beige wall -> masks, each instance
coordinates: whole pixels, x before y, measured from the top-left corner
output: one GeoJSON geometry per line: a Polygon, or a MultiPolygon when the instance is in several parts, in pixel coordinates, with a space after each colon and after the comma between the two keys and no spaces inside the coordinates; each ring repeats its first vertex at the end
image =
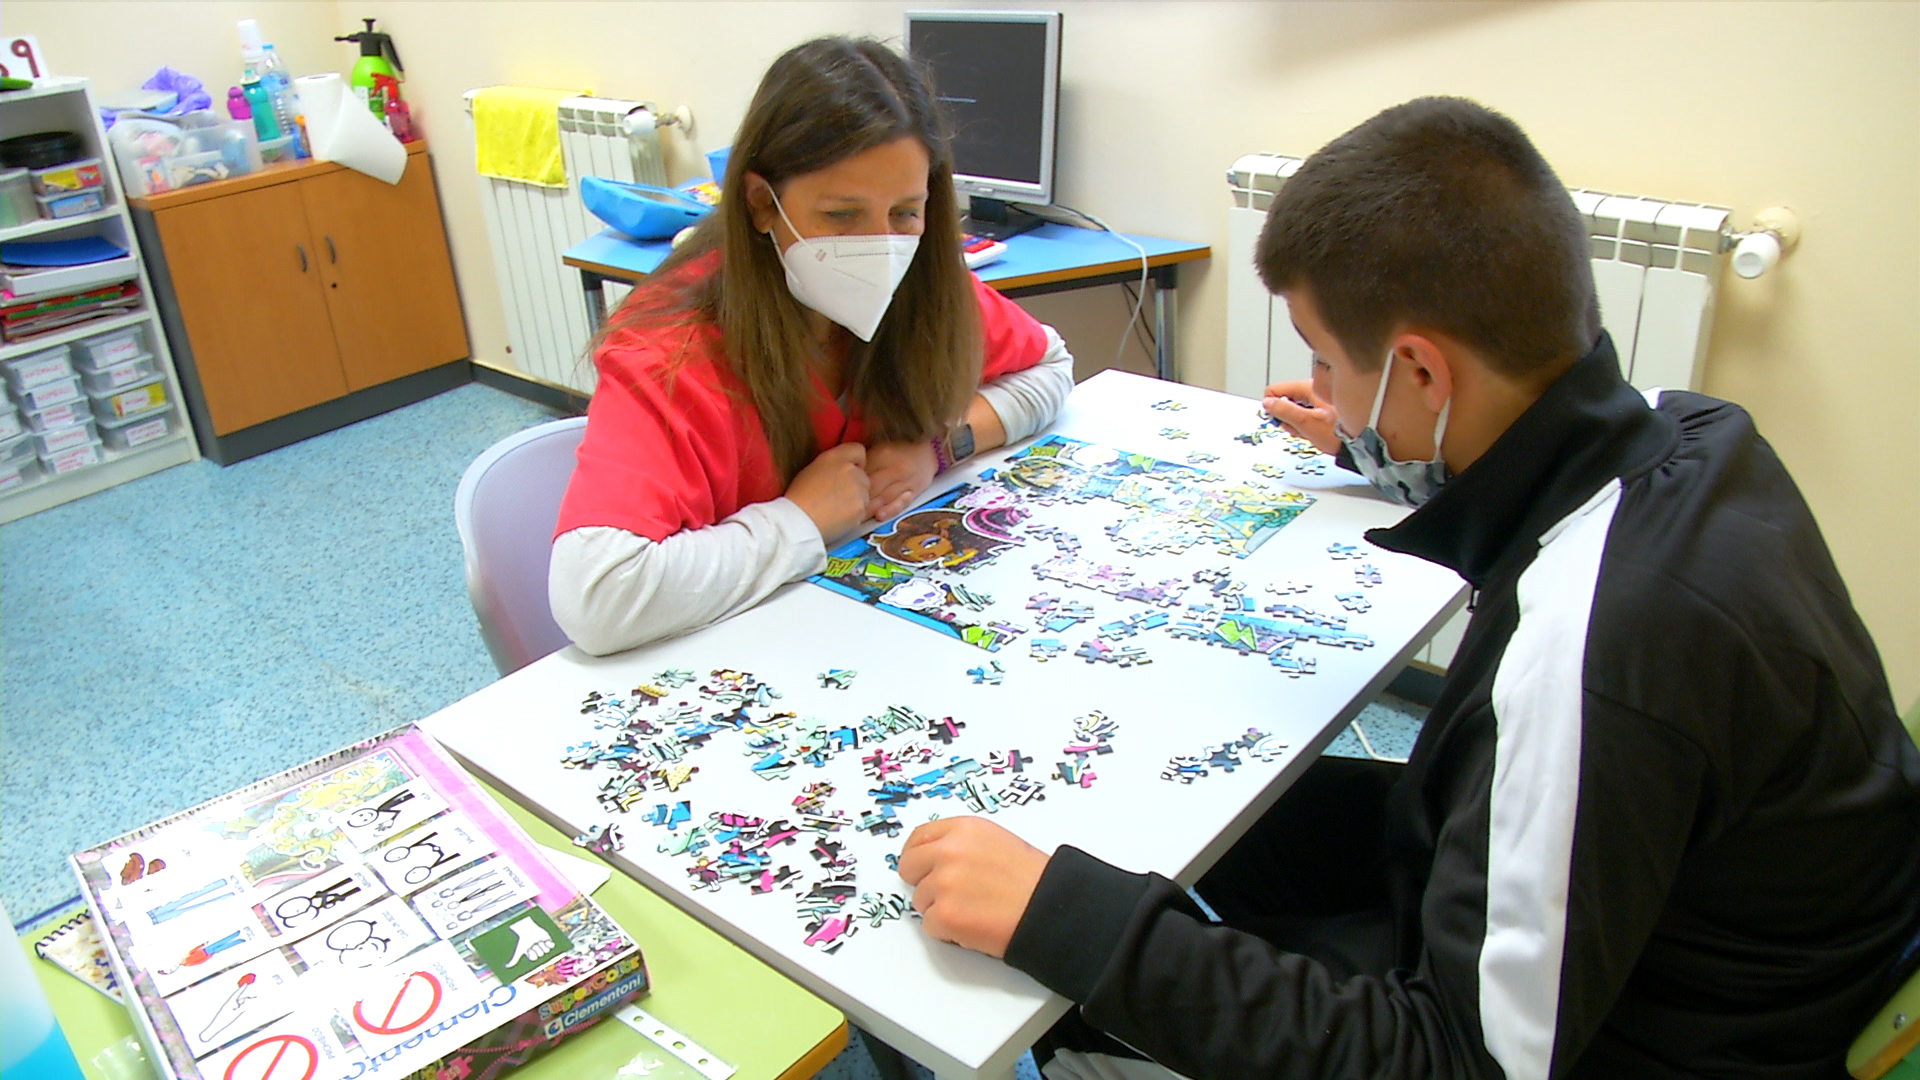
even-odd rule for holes
{"type": "MultiPolygon", "coordinates": [[[[1065,11],[1060,197],[1129,231],[1209,241],[1225,257],[1223,170],[1242,152],[1305,153],[1384,106],[1423,93],[1464,93],[1509,112],[1528,129],[1569,184],[1728,204],[1743,226],[1758,208],[1784,203],[1801,213],[1807,239],[1774,274],[1754,283],[1726,277],[1719,305],[1706,389],[1750,408],[1804,488],[1887,662],[1900,703],[1920,694],[1920,575],[1908,559],[1920,526],[1907,433],[1920,391],[1920,362],[1902,329],[1920,303],[1920,64],[1920,5],[1909,3],[1024,3],[999,0],[974,7],[1047,6],[1065,11]]],[[[6,0],[5,29],[38,34],[58,70],[131,86],[161,60],[232,78],[232,19],[254,13],[301,72],[351,64],[352,50],[317,40],[378,15],[409,63],[407,92],[432,141],[477,356],[509,364],[459,94],[494,82],[584,88],[695,108],[698,150],[725,144],[764,66],[784,48],[818,32],[899,34],[903,2],[714,3],[432,2],[157,4],[6,0]]],[[[1187,381],[1218,386],[1223,369],[1224,277],[1206,266],[1183,275],[1180,351],[1187,381]]],[[[1126,308],[1117,288],[1034,299],[1027,306],[1061,328],[1089,371],[1112,357],[1126,308]]]]}

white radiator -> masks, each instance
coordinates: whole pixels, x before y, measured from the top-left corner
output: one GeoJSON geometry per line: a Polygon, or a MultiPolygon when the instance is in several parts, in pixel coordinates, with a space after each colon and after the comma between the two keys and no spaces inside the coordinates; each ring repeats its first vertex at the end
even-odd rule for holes
{"type": "MultiPolygon", "coordinates": [[[[1639,390],[1656,387],[1700,389],[1721,255],[1733,245],[1727,208],[1570,189],[1575,205],[1588,221],[1594,275],[1604,325],[1614,339],[1625,378],[1639,390]]],[[[1272,382],[1311,377],[1311,354],[1291,324],[1285,302],[1267,292],[1254,267],[1254,253],[1272,198],[1303,163],[1300,158],[1258,153],[1238,159],[1229,172],[1229,260],[1225,390],[1255,398],[1272,382]]],[[[1440,670],[1449,666],[1469,618],[1464,611],[1442,627],[1415,659],[1440,670]]]]}
{"type": "MultiPolygon", "coordinates": [[[[1588,220],[1594,276],[1605,326],[1613,337],[1626,379],[1636,387],[1700,388],[1721,254],[1732,246],[1730,214],[1727,208],[1571,189],[1575,205],[1588,220]]],[[[1302,159],[1259,153],[1238,159],[1227,175],[1230,194],[1226,390],[1245,396],[1257,396],[1270,382],[1309,377],[1310,354],[1290,324],[1284,302],[1267,294],[1254,268],[1254,249],[1273,196],[1298,168],[1302,159]]]]}
{"type": "MultiPolygon", "coordinates": [[[[563,99],[557,110],[567,187],[558,189],[477,175],[490,247],[493,254],[514,366],[523,374],[589,395],[595,374],[583,352],[595,328],[588,325],[578,271],[561,263],[564,251],[605,227],[579,201],[578,180],[587,175],[665,186],[666,178],[651,103],[592,97],[563,99]]],[[[606,296],[610,310],[625,292],[609,282],[606,296]]],[[[467,94],[470,129],[472,94],[467,94]]]]}

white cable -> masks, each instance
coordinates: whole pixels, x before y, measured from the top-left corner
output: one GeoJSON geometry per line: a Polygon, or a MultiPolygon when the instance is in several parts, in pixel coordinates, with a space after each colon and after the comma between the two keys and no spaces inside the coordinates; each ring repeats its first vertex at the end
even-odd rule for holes
{"type": "Polygon", "coordinates": [[[1405,765],[1409,759],[1391,757],[1380,754],[1372,746],[1357,717],[1350,722],[1350,728],[1358,739],[1363,749],[1372,760],[1405,765]]]}
{"type": "MultiPolygon", "coordinates": [[[[1123,329],[1118,342],[1112,366],[1118,367],[1126,345],[1132,336],[1143,306],[1149,277],[1148,257],[1143,247],[1129,237],[1118,233],[1098,217],[1071,207],[1060,207],[1091,223],[1115,238],[1135,249],[1139,254],[1141,269],[1140,286],[1129,320],[1123,329]]],[[[1158,365],[1155,357],[1156,373],[1158,365]]]]}

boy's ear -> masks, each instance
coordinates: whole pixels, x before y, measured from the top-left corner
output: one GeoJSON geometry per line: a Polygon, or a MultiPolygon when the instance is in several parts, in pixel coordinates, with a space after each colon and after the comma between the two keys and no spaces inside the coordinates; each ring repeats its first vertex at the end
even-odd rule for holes
{"type": "Polygon", "coordinates": [[[1423,333],[1409,331],[1396,335],[1391,342],[1394,355],[1411,364],[1414,377],[1421,388],[1423,403],[1430,411],[1437,413],[1453,393],[1455,355],[1444,347],[1440,339],[1423,333]]]}

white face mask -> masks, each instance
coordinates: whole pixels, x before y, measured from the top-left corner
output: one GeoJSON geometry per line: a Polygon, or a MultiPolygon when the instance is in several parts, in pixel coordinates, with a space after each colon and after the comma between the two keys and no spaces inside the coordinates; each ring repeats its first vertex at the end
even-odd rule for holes
{"type": "Polygon", "coordinates": [[[1378,491],[1402,505],[1417,507],[1429,500],[1451,476],[1439,452],[1446,428],[1451,402],[1450,395],[1438,415],[1434,434],[1435,458],[1428,461],[1399,461],[1392,457],[1377,427],[1394,358],[1389,352],[1365,428],[1356,436],[1347,436],[1336,421],[1335,433],[1349,451],[1357,468],[1378,491]]]}
{"type": "Polygon", "coordinates": [[[917,250],[919,236],[895,234],[802,238],[775,195],[774,205],[798,241],[780,253],[790,291],[800,303],[844,327],[863,341],[870,342],[917,250]]]}

